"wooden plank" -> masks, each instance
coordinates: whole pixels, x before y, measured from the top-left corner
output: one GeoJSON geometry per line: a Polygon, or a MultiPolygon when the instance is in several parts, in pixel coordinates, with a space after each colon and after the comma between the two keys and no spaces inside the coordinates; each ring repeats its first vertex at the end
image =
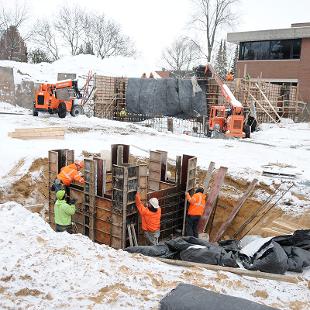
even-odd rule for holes
{"type": "Polygon", "coordinates": [[[133,239],[134,245],[134,246],[138,246],[137,238],[135,229],[134,224],[130,224],[132,232],[133,239]]]}
{"type": "Polygon", "coordinates": [[[129,238],[129,242],[131,247],[133,246],[133,241],[131,231],[131,226],[129,225],[127,225],[127,229],[129,238]]]}
{"type": "Polygon", "coordinates": [[[210,180],[211,180],[212,174],[215,167],[215,163],[211,161],[209,165],[206,178],[203,185],[204,187],[204,192],[206,192],[208,188],[210,180]]]}
{"type": "Polygon", "coordinates": [[[247,190],[244,194],[239,200],[237,204],[233,209],[231,213],[228,217],[226,221],[222,224],[218,231],[213,238],[210,239],[211,242],[218,242],[221,238],[238,213],[239,211],[242,207],[247,199],[252,193],[258,181],[257,179],[253,179],[253,180],[247,189],[247,190]]]}
{"type": "MultiPolygon", "coordinates": [[[[197,158],[195,157],[191,157],[193,158],[188,159],[187,166],[187,171],[186,184],[186,188],[185,192],[188,192],[193,191],[194,187],[195,189],[196,174],[197,158]]],[[[187,205],[188,203],[186,198],[185,197],[184,204],[183,224],[182,230],[182,234],[184,237],[185,233],[186,222],[187,210],[187,205]]]]}
{"type": "Polygon", "coordinates": [[[258,217],[256,221],[253,226],[249,228],[246,232],[241,235],[241,239],[242,238],[249,233],[268,212],[273,208],[294,185],[294,183],[292,183],[285,191],[281,192],[280,193],[280,197],[278,197],[276,201],[272,204],[270,205],[271,200],[267,205],[263,205],[263,207],[260,211],[262,212],[257,216],[257,214],[253,217],[251,219],[250,223],[256,218],[254,217],[258,217]]]}
{"type": "Polygon", "coordinates": [[[30,133],[36,132],[40,132],[57,131],[66,131],[66,128],[64,127],[44,127],[40,128],[15,128],[14,132],[23,132],[21,133],[28,132],[32,132],[30,133]]]}
{"type": "Polygon", "coordinates": [[[296,284],[301,281],[296,277],[287,275],[282,275],[263,272],[230,267],[214,265],[200,263],[184,261],[174,260],[162,258],[155,258],[158,260],[165,263],[172,265],[180,266],[185,267],[197,267],[215,271],[228,272],[242,276],[260,278],[277,281],[284,282],[292,283],[296,284]]]}
{"type": "Polygon", "coordinates": [[[210,193],[208,196],[204,212],[198,224],[198,233],[202,233],[205,231],[205,227],[206,228],[213,211],[215,207],[216,201],[221,187],[224,181],[225,175],[228,169],[228,168],[224,167],[220,167],[215,177],[215,180],[212,188],[211,189],[210,193]]]}
{"type": "Polygon", "coordinates": [[[54,137],[59,136],[63,137],[65,133],[64,131],[56,131],[54,132],[27,132],[23,133],[19,132],[9,132],[8,135],[9,137],[14,138],[33,138],[38,137],[42,138],[47,137],[54,137]]]}
{"type": "Polygon", "coordinates": [[[269,100],[266,96],[265,94],[259,86],[258,83],[255,83],[255,85],[265,100],[269,105],[278,118],[279,123],[281,121],[281,117],[280,116],[275,109],[269,100]]]}

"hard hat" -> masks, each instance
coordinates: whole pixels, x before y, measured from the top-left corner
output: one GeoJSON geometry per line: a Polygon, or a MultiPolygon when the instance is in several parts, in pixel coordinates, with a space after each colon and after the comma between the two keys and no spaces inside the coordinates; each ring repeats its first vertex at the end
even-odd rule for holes
{"type": "Polygon", "coordinates": [[[75,164],[81,168],[81,169],[84,168],[84,161],[80,160],[76,160],[75,163],[75,164]]]}
{"type": "Polygon", "coordinates": [[[159,207],[159,203],[157,198],[151,198],[149,201],[150,204],[153,208],[158,209],[159,207]]]}

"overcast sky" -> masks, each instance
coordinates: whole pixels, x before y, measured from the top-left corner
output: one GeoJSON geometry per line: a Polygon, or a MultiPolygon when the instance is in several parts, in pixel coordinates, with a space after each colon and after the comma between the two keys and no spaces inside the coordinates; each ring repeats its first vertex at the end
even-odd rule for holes
{"type": "MultiPolygon", "coordinates": [[[[192,14],[192,6],[190,0],[77,0],[73,1],[55,0],[25,0],[31,5],[31,12],[38,17],[46,17],[55,13],[58,7],[64,4],[78,5],[82,7],[99,13],[103,12],[122,26],[124,32],[134,40],[137,48],[144,57],[158,63],[163,49],[171,44],[179,35],[184,34],[189,27],[189,21],[192,14]]],[[[236,8],[240,17],[233,31],[241,31],[290,27],[290,23],[310,21],[310,0],[240,0],[236,8]]],[[[10,3],[12,0],[3,0],[4,3],[10,3]]],[[[225,31],[222,36],[224,38],[227,31],[225,31]]]]}

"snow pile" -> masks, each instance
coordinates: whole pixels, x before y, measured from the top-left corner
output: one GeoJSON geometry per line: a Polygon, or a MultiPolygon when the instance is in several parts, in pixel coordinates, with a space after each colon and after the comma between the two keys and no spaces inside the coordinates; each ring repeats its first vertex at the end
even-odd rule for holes
{"type": "MultiPolygon", "coordinates": [[[[293,309],[294,303],[299,302],[299,309],[305,309],[309,308],[310,293],[305,282],[297,284],[250,278],[243,278],[241,283],[239,276],[227,273],[213,272],[196,268],[187,269],[164,264],[154,259],[128,253],[120,250],[116,250],[92,242],[87,237],[79,235],[69,235],[65,233],[56,233],[36,214],[31,213],[16,203],[7,203],[0,206],[0,308],[17,308],[54,309],[58,308],[77,309],[147,309],[156,308],[160,299],[180,282],[192,284],[226,294],[245,298],[284,309],[293,309]]],[[[305,271],[303,277],[307,276],[305,271]]]]}
{"type": "Polygon", "coordinates": [[[13,105],[9,103],[1,101],[0,102],[0,113],[18,113],[29,114],[30,112],[30,110],[24,108],[17,105],[13,105]]]}
{"type": "Polygon", "coordinates": [[[91,71],[99,75],[122,77],[141,77],[144,72],[151,72],[156,69],[155,65],[148,62],[142,58],[137,58],[137,59],[119,56],[101,59],[93,55],[79,55],[75,56],[66,56],[52,63],[47,63],[33,64],[3,60],[0,61],[0,66],[13,68],[15,84],[20,84],[22,80],[29,81],[33,81],[38,83],[45,82],[55,83],[57,80],[57,73],[76,73],[78,77],[86,76],[90,70],[91,71]]]}

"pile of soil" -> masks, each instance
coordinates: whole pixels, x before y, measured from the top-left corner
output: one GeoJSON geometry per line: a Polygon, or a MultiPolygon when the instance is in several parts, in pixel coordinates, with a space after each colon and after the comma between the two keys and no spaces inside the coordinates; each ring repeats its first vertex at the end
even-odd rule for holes
{"type": "MultiPolygon", "coordinates": [[[[0,192],[0,203],[4,203],[10,201],[15,201],[24,205],[36,206],[32,211],[39,212],[43,215],[47,212],[48,200],[48,158],[37,158],[32,164],[29,169],[27,173],[8,187],[0,192]],[[33,177],[36,173],[38,177],[33,177]]],[[[23,165],[24,161],[20,160],[11,170],[6,177],[11,177],[18,172],[18,169],[23,165]]]]}

